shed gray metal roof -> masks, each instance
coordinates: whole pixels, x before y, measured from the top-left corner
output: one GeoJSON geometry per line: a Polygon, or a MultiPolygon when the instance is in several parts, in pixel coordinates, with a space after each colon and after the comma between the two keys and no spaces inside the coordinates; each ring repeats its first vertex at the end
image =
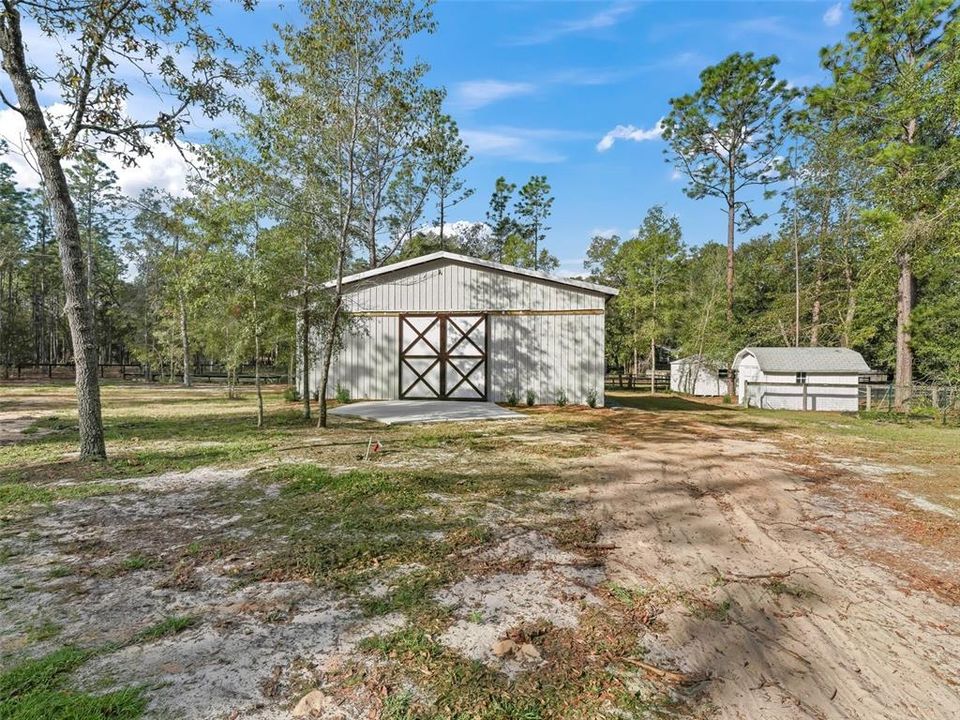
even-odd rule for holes
{"type": "Polygon", "coordinates": [[[734,361],[734,368],[738,367],[744,355],[750,353],[756,358],[762,372],[787,372],[866,373],[871,370],[859,352],[847,348],[829,347],[747,347],[739,352],[734,361]]]}
{"type": "MultiPolygon", "coordinates": [[[[476,266],[500,272],[532,278],[556,284],[571,286],[584,290],[614,297],[620,293],[617,289],[607,286],[579,280],[558,277],[542,272],[444,251],[440,251],[408,260],[383,266],[344,277],[342,282],[345,285],[377,277],[420,265],[440,261],[444,261],[476,266]]],[[[328,288],[335,287],[335,280],[324,284],[328,288]]]]}

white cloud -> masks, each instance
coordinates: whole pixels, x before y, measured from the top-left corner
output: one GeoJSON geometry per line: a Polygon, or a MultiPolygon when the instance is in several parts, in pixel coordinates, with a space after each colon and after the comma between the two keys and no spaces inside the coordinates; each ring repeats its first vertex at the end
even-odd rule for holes
{"type": "Polygon", "coordinates": [[[604,152],[612,148],[616,140],[631,140],[637,142],[641,142],[659,139],[663,133],[663,121],[661,118],[652,128],[648,129],[637,128],[635,125],[618,125],[607,133],[597,144],[596,148],[598,152],[604,152]]]}
{"type": "MultiPolygon", "coordinates": [[[[175,147],[159,141],[150,141],[152,154],[138,159],[136,165],[126,167],[119,158],[105,154],[100,157],[117,175],[121,190],[131,197],[149,187],[161,188],[177,195],[183,195],[187,189],[187,179],[191,171],[190,165],[175,147]]],[[[38,187],[40,182],[32,152],[26,140],[22,115],[11,109],[0,110],[0,136],[8,143],[9,153],[1,158],[15,170],[17,183],[26,188],[38,187]]],[[[63,117],[67,111],[67,105],[56,104],[47,108],[49,115],[63,117]]],[[[192,163],[196,160],[189,145],[182,143],[185,153],[192,163]]]]}
{"type": "Polygon", "coordinates": [[[455,88],[453,99],[454,103],[463,109],[470,110],[479,108],[504,99],[531,94],[536,90],[536,86],[526,82],[512,82],[487,79],[461,82],[455,88]]]}
{"type": "Polygon", "coordinates": [[[615,26],[633,12],[634,5],[626,3],[618,3],[586,17],[551,24],[528,35],[514,39],[511,44],[520,45],[533,45],[547,43],[564,36],[609,28],[615,26]]]}
{"type": "Polygon", "coordinates": [[[843,8],[842,3],[839,2],[827,9],[823,16],[823,21],[826,26],[831,27],[835,27],[842,21],[843,15],[843,8]]]}
{"type": "Polygon", "coordinates": [[[466,128],[461,130],[461,135],[474,155],[497,157],[511,160],[541,163],[553,163],[562,162],[567,157],[551,147],[552,143],[580,140],[591,136],[582,132],[542,128],[520,128],[505,126],[497,126],[485,128],[466,128]]]}

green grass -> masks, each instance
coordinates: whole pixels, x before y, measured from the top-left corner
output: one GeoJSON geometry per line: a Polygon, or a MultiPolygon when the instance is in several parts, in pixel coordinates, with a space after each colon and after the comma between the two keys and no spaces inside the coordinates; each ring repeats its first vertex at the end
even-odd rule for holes
{"type": "Polygon", "coordinates": [[[200,620],[194,616],[168,616],[140,631],[134,638],[134,642],[149,642],[175,635],[197,625],[200,620]]]}
{"type": "Polygon", "coordinates": [[[51,639],[59,635],[62,630],[61,626],[50,621],[44,621],[27,629],[25,636],[28,643],[33,643],[40,642],[51,639]]]}
{"type": "Polygon", "coordinates": [[[80,692],[66,686],[66,681],[71,673],[85,663],[94,653],[74,647],[66,647],[37,659],[27,660],[5,670],[0,676],[0,717],[4,720],[135,720],[143,715],[147,704],[142,688],[126,688],[99,695],[80,692]]]}
{"type": "Polygon", "coordinates": [[[122,569],[128,571],[135,571],[147,569],[154,567],[158,564],[155,559],[146,556],[140,553],[135,553],[125,558],[121,563],[122,569]]]}
{"type": "Polygon", "coordinates": [[[625,689],[623,679],[630,665],[619,666],[620,660],[636,652],[636,627],[613,607],[585,614],[579,629],[560,629],[545,623],[528,629],[548,663],[510,678],[480,662],[469,660],[439,643],[435,628],[410,626],[390,634],[368,638],[360,646],[379,661],[378,674],[389,687],[402,687],[407,681],[415,684],[422,690],[415,695],[400,693],[389,697],[385,705],[395,718],[485,720],[594,720],[598,717],[662,717],[665,711],[669,717],[684,717],[683,700],[675,701],[655,690],[649,690],[643,699],[625,689]]]}
{"type": "Polygon", "coordinates": [[[100,483],[85,483],[74,485],[44,486],[18,482],[0,483],[0,509],[28,505],[36,503],[49,503],[61,500],[72,499],[80,499],[117,493],[122,491],[122,487],[116,484],[100,483]]]}
{"type": "Polygon", "coordinates": [[[490,533],[470,515],[457,512],[437,494],[457,494],[480,502],[496,494],[499,500],[545,489],[554,481],[548,474],[504,473],[464,477],[452,474],[404,471],[355,470],[338,475],[314,464],[289,464],[260,474],[261,481],[281,484],[280,496],[249,509],[245,524],[258,529],[267,537],[286,539],[275,545],[275,553],[261,564],[259,577],[308,577],[320,584],[351,593],[377,577],[389,578],[392,571],[411,566],[418,569],[397,578],[387,596],[362,600],[364,611],[377,614],[398,610],[434,613],[430,599],[433,590],[460,575],[455,554],[488,541],[490,533]]]}

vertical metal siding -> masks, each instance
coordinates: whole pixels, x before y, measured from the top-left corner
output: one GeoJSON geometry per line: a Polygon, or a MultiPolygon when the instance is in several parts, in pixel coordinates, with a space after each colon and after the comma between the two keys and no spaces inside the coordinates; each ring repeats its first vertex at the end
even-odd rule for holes
{"type": "MultiPolygon", "coordinates": [[[[348,311],[373,313],[485,311],[535,312],[531,314],[490,316],[489,400],[504,402],[513,390],[522,403],[529,388],[536,393],[536,403],[554,403],[559,390],[563,388],[569,403],[584,404],[591,389],[597,392],[600,403],[603,397],[604,351],[604,314],[534,314],[539,311],[604,310],[606,297],[600,293],[479,267],[444,261],[364,281],[348,289],[344,299],[348,311]]],[[[351,320],[351,327],[345,332],[343,348],[334,361],[328,395],[333,397],[338,384],[348,390],[352,399],[385,399],[398,397],[399,325],[397,315],[357,316],[351,320]]]]}

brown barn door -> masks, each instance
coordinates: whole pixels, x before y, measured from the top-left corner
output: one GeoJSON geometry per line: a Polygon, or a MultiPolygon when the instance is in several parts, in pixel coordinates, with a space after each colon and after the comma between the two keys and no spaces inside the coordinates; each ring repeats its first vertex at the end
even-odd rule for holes
{"type": "Polygon", "coordinates": [[[486,400],[487,318],[485,314],[439,314],[435,315],[400,315],[400,348],[399,397],[403,399],[433,399],[486,400]]]}

